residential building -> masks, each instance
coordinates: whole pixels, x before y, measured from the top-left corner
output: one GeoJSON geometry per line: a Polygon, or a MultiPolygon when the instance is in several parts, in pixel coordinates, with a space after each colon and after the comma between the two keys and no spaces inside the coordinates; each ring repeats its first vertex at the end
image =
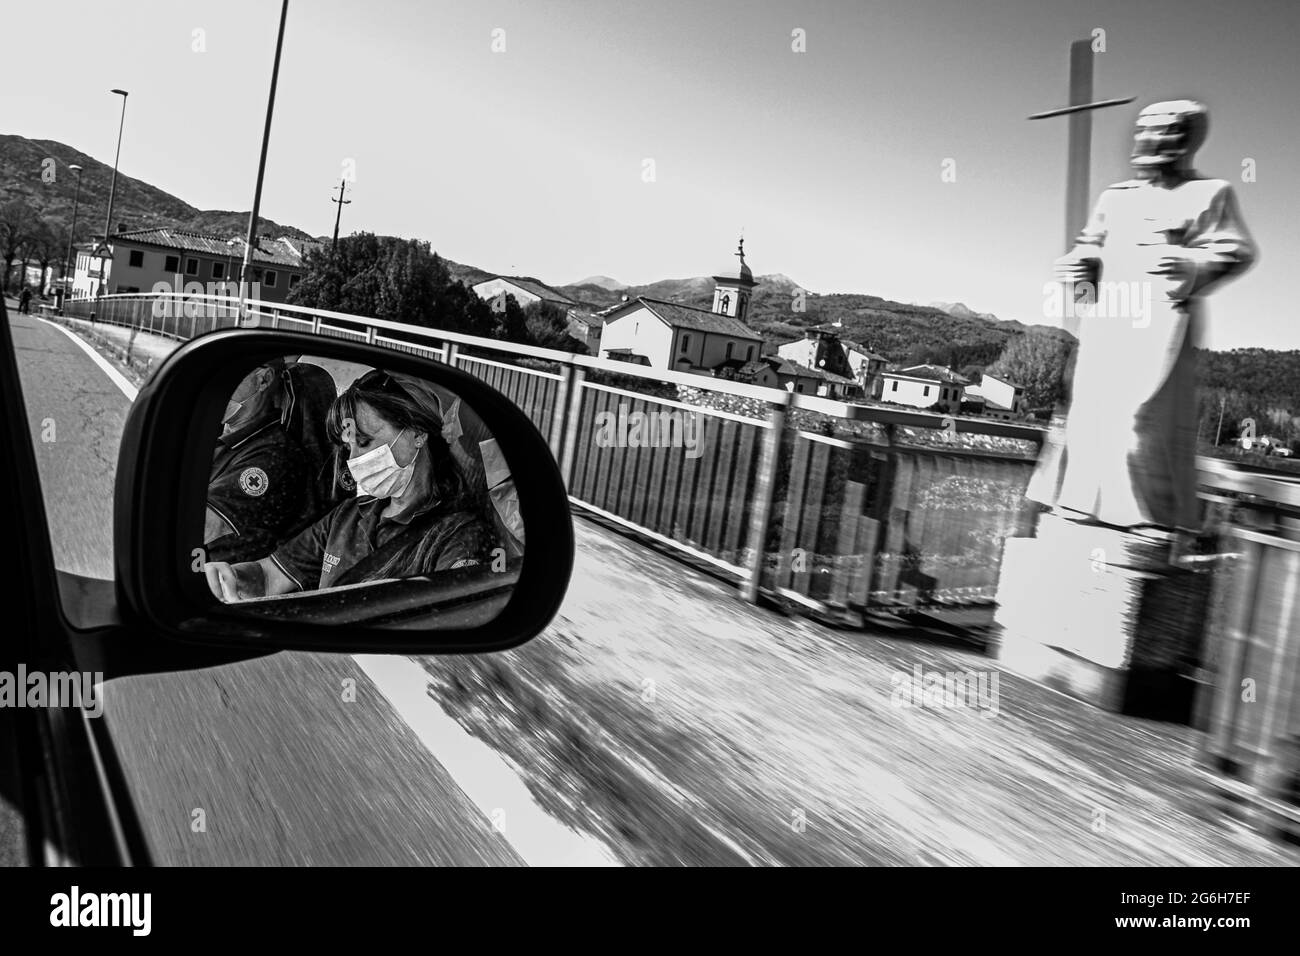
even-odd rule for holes
{"type": "Polygon", "coordinates": [[[779,346],[777,352],[782,358],[807,368],[828,372],[846,378],[853,378],[854,374],[844,347],[839,338],[839,326],[818,326],[806,328],[802,339],[779,346]]]}
{"type": "Polygon", "coordinates": [[[841,338],[842,324],[838,322],[834,324],[806,328],[802,339],[779,346],[777,352],[780,357],[799,366],[824,374],[817,393],[845,399],[871,397],[878,398],[880,391],[879,376],[888,363],[887,357],[877,354],[855,342],[841,338]]]}
{"type": "Polygon", "coordinates": [[[854,379],[817,369],[810,368],[777,355],[767,355],[761,360],[768,364],[776,376],[777,386],[791,392],[829,398],[842,401],[855,401],[864,397],[861,388],[854,379]]]}
{"type": "Polygon", "coordinates": [[[580,309],[570,309],[567,313],[568,332],[570,336],[583,343],[591,354],[598,354],[602,328],[604,320],[603,315],[593,313],[580,309]]]}
{"type": "Polygon", "coordinates": [[[883,385],[882,374],[890,362],[888,357],[875,352],[869,348],[851,340],[841,339],[851,371],[852,377],[856,379],[861,387],[865,396],[874,399],[881,399],[883,385]]]}
{"type": "Polygon", "coordinates": [[[492,276],[472,285],[472,290],[482,299],[490,301],[503,294],[513,296],[520,307],[525,307],[541,301],[547,302],[557,307],[566,313],[572,309],[578,308],[578,304],[562,293],[534,279],[527,277],[492,276]]]}
{"type": "Polygon", "coordinates": [[[770,388],[782,388],[781,381],[772,363],[761,358],[749,362],[739,359],[727,360],[715,367],[714,374],[718,378],[770,388]]]}
{"type": "Polygon", "coordinates": [[[802,394],[817,395],[818,387],[823,383],[821,378],[814,370],[782,358],[779,354],[764,356],[764,361],[769,363],[777,377],[779,386],[787,391],[802,394]]]}
{"type": "Polygon", "coordinates": [[[894,371],[882,372],[882,401],[924,409],[930,409],[936,406],[943,411],[953,413],[959,412],[968,380],[948,368],[931,365],[920,365],[894,371]]]}
{"type": "Polygon", "coordinates": [[[99,242],[77,243],[75,251],[72,298],[93,298],[108,291],[106,287],[112,255],[111,247],[99,242]]]}
{"type": "MultiPolygon", "coordinates": [[[[159,284],[181,290],[196,283],[206,292],[237,282],[244,257],[245,240],[239,237],[227,238],[168,228],[155,228],[115,233],[107,244],[79,248],[73,290],[74,298],[94,297],[99,294],[150,292],[159,284]]],[[[285,238],[273,240],[259,237],[251,260],[248,281],[257,285],[256,296],[264,301],[284,302],[305,273],[304,255],[321,243],[285,238]]]]}
{"type": "Polygon", "coordinates": [[[988,417],[1007,419],[1019,418],[1024,414],[1024,388],[998,377],[984,372],[979,383],[970,385],[966,389],[967,399],[978,397],[984,399],[984,415],[988,417]]]}
{"type": "Polygon", "coordinates": [[[755,285],[749,266],[744,262],[743,241],[738,253],[739,265],[714,276],[715,290],[712,310],[640,296],[629,300],[605,312],[599,347],[599,356],[616,360],[633,361],[656,368],[712,375],[718,367],[733,361],[748,363],[760,358],[763,338],[740,319],[747,313],[750,295],[755,285]]]}

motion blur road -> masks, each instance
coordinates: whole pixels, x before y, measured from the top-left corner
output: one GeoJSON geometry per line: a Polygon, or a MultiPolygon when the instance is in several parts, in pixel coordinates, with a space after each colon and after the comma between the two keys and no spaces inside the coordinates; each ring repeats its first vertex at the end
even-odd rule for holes
{"type": "MultiPolygon", "coordinates": [[[[284,653],[241,665],[112,681],[105,691],[104,717],[115,741],[156,864],[247,865],[521,864],[522,859],[453,780],[351,656],[284,653]],[[355,679],[355,702],[344,701],[344,681],[355,679]]],[[[9,314],[58,568],[93,577],[112,578],[112,504],[117,451],[130,400],[62,329],[11,309],[9,314]]]]}

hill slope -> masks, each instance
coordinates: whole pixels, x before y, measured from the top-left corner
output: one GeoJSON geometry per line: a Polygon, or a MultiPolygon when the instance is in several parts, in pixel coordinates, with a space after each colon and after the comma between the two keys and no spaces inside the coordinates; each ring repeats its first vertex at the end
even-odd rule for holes
{"type": "MultiPolygon", "coordinates": [[[[4,183],[4,201],[24,200],[60,235],[66,236],[71,221],[78,176],[67,168],[71,163],[82,166],[80,195],[77,219],[77,241],[85,241],[103,233],[112,176],[112,167],[72,147],[52,140],[32,140],[18,135],[0,134],[0,182],[4,183]]],[[[222,235],[242,235],[247,229],[249,212],[203,211],[154,186],[118,172],[114,204],[114,220],[129,229],[164,226],[222,235]]],[[[304,231],[259,217],[260,235],[311,238],[304,231]]]]}

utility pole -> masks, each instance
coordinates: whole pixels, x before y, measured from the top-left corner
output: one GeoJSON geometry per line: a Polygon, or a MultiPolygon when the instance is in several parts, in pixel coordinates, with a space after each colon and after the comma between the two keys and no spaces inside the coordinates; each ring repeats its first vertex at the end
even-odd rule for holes
{"type": "Polygon", "coordinates": [[[122,97],[121,115],[119,129],[119,134],[110,189],[110,194],[106,218],[104,234],[104,243],[107,244],[111,231],[111,225],[115,196],[115,190],[124,122],[125,105],[128,95],[127,91],[119,89],[109,91],[122,97]]]}
{"type": "Polygon", "coordinates": [[[96,297],[102,296],[106,294],[107,277],[104,257],[107,253],[107,248],[110,234],[115,196],[115,189],[124,123],[125,106],[128,95],[127,91],[119,89],[114,89],[109,92],[122,96],[122,103],[117,146],[110,189],[110,194],[106,218],[103,241],[100,250],[99,263],[99,281],[96,287],[96,297]]]}
{"type": "Polygon", "coordinates": [[[77,177],[72,220],[70,228],[67,250],[65,257],[63,276],[63,296],[60,302],[60,313],[65,302],[71,298],[71,285],[68,280],[77,220],[82,167],[72,163],[68,168],[76,173],[77,177]]]}
{"type": "Polygon", "coordinates": [[[260,202],[269,142],[287,12],[288,0],[282,0],[282,8],[280,18],[263,136],[253,204],[250,215],[243,260],[239,280],[239,314],[242,321],[246,296],[246,287],[247,275],[257,239],[257,222],[260,210],[260,202]]]}
{"type": "Polygon", "coordinates": [[[341,215],[341,209],[343,204],[350,204],[351,200],[344,199],[342,198],[345,192],[346,178],[340,180],[339,191],[339,198],[331,197],[331,202],[336,203],[338,207],[336,214],[336,220],[331,247],[331,257],[333,256],[338,237],[341,215]]]}
{"type": "Polygon", "coordinates": [[[1220,440],[1226,400],[1226,394],[1221,394],[1221,409],[1215,443],[1216,448],[1218,447],[1220,440]]]}

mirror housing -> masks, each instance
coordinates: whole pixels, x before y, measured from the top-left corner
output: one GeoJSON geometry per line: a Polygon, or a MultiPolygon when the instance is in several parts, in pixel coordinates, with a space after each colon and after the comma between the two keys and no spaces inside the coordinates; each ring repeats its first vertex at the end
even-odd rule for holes
{"type": "Polygon", "coordinates": [[[567,589],[574,551],[571,511],[564,483],[546,440],[519,408],[494,388],[455,367],[393,350],[340,339],[278,330],[223,330],[187,342],[170,355],[140,391],[125,424],[115,484],[114,528],[117,601],[124,626],[138,623],[182,643],[245,649],[424,654],[488,652],[513,648],[540,633],[555,615],[567,589]],[[210,591],[203,570],[202,530],[213,443],[228,399],[248,369],[285,354],[303,354],[410,374],[456,393],[473,410],[496,439],[515,482],[528,543],[518,570],[477,589],[477,596],[500,607],[494,619],[476,626],[452,604],[437,607],[438,629],[421,624],[420,605],[427,606],[431,591],[427,578],[355,586],[375,597],[364,616],[349,612],[346,587],[305,593],[290,603],[270,601],[251,614],[245,604],[221,604],[210,591]]]}

